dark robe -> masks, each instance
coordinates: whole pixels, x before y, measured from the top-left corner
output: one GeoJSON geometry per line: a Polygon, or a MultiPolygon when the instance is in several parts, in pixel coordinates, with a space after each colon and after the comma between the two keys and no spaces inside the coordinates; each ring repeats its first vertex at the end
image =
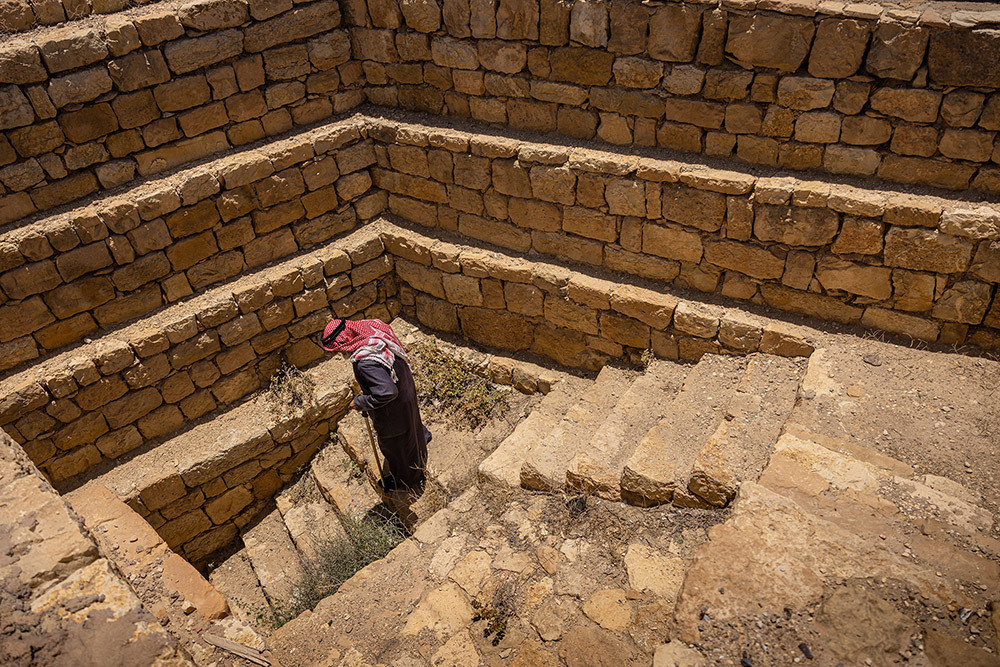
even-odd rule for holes
{"type": "Polygon", "coordinates": [[[386,464],[385,477],[391,476],[391,480],[383,479],[387,490],[404,487],[417,488],[424,482],[424,468],[427,458],[427,440],[429,436],[421,421],[413,378],[408,363],[396,356],[394,368],[398,381],[394,383],[388,369],[376,361],[369,359],[362,359],[353,364],[354,374],[363,392],[354,399],[354,406],[371,417],[386,464]]]}

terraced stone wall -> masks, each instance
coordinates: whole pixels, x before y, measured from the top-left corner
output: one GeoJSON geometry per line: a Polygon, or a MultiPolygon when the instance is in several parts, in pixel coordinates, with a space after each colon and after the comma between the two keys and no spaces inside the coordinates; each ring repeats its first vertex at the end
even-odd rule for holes
{"type": "Polygon", "coordinates": [[[351,37],[353,56],[364,63],[367,98],[376,104],[450,115],[626,145],[657,146],[791,169],[821,169],[838,174],[873,175],[892,181],[1000,193],[1000,155],[995,138],[1000,126],[1000,70],[987,64],[1000,61],[1000,33],[990,27],[996,15],[933,5],[921,12],[861,3],[769,0],[686,1],[650,4],[620,0],[343,0],[342,6],[351,37]]]}
{"type": "Polygon", "coordinates": [[[62,482],[103,462],[113,461],[149,441],[165,436],[219,407],[234,404],[266,385],[284,359],[295,366],[307,365],[324,355],[315,338],[335,313],[347,317],[364,312],[366,316],[389,318],[399,311],[391,298],[396,291],[392,262],[378,238],[370,235],[343,246],[326,246],[322,251],[241,278],[232,288],[199,296],[79,348],[36,365],[29,373],[12,376],[0,384],[0,426],[25,449],[33,462],[55,483],[62,482]]]}
{"type": "Polygon", "coordinates": [[[42,29],[24,35],[0,37],[0,225],[145,176],[320,120],[362,102],[360,63],[351,60],[348,34],[341,28],[339,4],[328,0],[293,5],[292,0],[193,0],[183,3],[167,3],[42,29]]]}
{"type": "Polygon", "coordinates": [[[388,211],[427,227],[456,231],[465,237],[520,252],[529,251],[683,287],[712,292],[826,320],[867,326],[924,340],[951,343],[971,342],[992,350],[1000,346],[1000,214],[995,207],[934,197],[713,169],[681,162],[625,156],[609,152],[532,143],[500,137],[378,121],[368,130],[375,143],[379,163],[371,168],[375,184],[388,192],[388,211]]]}
{"type": "Polygon", "coordinates": [[[696,360],[706,353],[746,355],[758,351],[785,356],[809,356],[813,351],[807,331],[779,322],[752,317],[738,311],[692,303],[633,284],[617,282],[544,262],[456,245],[400,227],[390,226],[381,234],[388,252],[394,255],[402,306],[426,326],[443,332],[460,333],[482,344],[515,351],[529,350],[568,366],[598,369],[609,361],[626,358],[639,363],[648,349],[660,358],[696,360]]]}
{"type": "Polygon", "coordinates": [[[327,240],[382,212],[386,196],[373,190],[368,166],[376,161],[372,143],[362,137],[359,123],[348,121],[330,125],[157,180],[119,196],[107,197],[87,206],[0,235],[0,371],[79,340],[98,329],[111,327],[203,291],[208,287],[327,240]]]}

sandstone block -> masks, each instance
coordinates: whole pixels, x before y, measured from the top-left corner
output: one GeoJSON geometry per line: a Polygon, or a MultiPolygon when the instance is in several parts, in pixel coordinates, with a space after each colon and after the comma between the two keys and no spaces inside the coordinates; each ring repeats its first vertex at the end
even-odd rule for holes
{"type": "Polygon", "coordinates": [[[981,29],[977,30],[954,30],[936,31],[931,39],[927,60],[931,79],[942,85],[1000,87],[1000,73],[982,67],[982,62],[991,62],[1000,55],[1000,32],[992,29],[981,29]]]}
{"type": "Polygon", "coordinates": [[[692,5],[678,4],[659,7],[652,14],[649,20],[649,37],[647,51],[651,57],[660,60],[679,62],[691,62],[695,57],[701,23],[701,11],[692,5]]]}
{"type": "Polygon", "coordinates": [[[870,175],[876,172],[880,165],[881,157],[875,150],[837,144],[827,146],[823,159],[824,168],[834,173],[861,175],[870,175]]]}
{"type": "Polygon", "coordinates": [[[950,209],[942,213],[939,226],[940,230],[947,234],[975,239],[988,239],[993,240],[1000,239],[1000,213],[993,206],[966,206],[966,207],[950,209]]]}
{"type": "Polygon", "coordinates": [[[939,149],[942,155],[952,158],[981,162],[987,162],[993,153],[993,143],[996,133],[967,129],[949,129],[944,130],[940,140],[939,149]]]}
{"type": "Polygon", "coordinates": [[[883,178],[905,183],[915,183],[931,185],[955,190],[959,190],[967,188],[972,177],[976,170],[975,166],[940,160],[931,160],[913,157],[906,157],[891,155],[886,155],[878,171],[878,175],[883,178]]]}
{"type": "MultiPolygon", "coordinates": [[[[508,40],[538,40],[539,8],[534,0],[500,0],[496,13],[496,37],[508,40]]],[[[472,34],[476,37],[476,29],[472,34]]]]}
{"type": "Polygon", "coordinates": [[[50,72],[56,73],[77,68],[99,61],[107,55],[108,51],[102,34],[97,28],[91,27],[80,29],[69,27],[64,27],[48,33],[44,42],[39,45],[42,56],[50,72]]]}
{"type": "Polygon", "coordinates": [[[534,337],[532,325],[521,316],[503,311],[467,307],[459,309],[459,317],[463,333],[473,340],[485,345],[493,345],[504,349],[521,350],[529,348],[534,337]]]}
{"type": "Polygon", "coordinates": [[[0,87],[0,129],[7,129],[29,125],[35,118],[35,114],[30,103],[18,87],[14,85],[0,87]]]}
{"type": "Polygon", "coordinates": [[[810,110],[828,107],[835,92],[835,84],[829,80],[789,76],[780,80],[777,91],[777,100],[780,105],[799,110],[810,110]]]}
{"type": "Polygon", "coordinates": [[[73,104],[77,104],[89,101],[111,90],[112,82],[105,67],[96,67],[55,78],[50,80],[47,91],[52,102],[56,107],[60,108],[73,104]]]}
{"type": "Polygon", "coordinates": [[[886,236],[885,245],[885,263],[889,266],[944,273],[962,273],[968,268],[971,258],[973,243],[965,239],[947,235],[935,230],[893,227],[886,236]]]}
{"type": "Polygon", "coordinates": [[[939,92],[923,89],[889,88],[880,88],[871,95],[870,102],[872,109],[886,115],[904,119],[911,122],[933,123],[937,118],[942,96],[939,92]]]}
{"type": "Polygon", "coordinates": [[[781,278],[784,271],[784,261],[762,248],[748,244],[729,241],[706,241],[705,246],[705,259],[712,264],[763,280],[781,278]]]}
{"type": "Polygon", "coordinates": [[[800,115],[795,124],[795,133],[794,138],[798,141],[813,143],[833,143],[839,141],[841,130],[841,116],[835,113],[823,112],[808,112],[800,115]]]}
{"type": "Polygon", "coordinates": [[[865,69],[875,77],[910,81],[923,61],[928,42],[929,32],[925,27],[908,26],[890,21],[879,21],[874,30],[865,69]]]}
{"type": "Polygon", "coordinates": [[[690,124],[704,128],[716,129],[721,127],[725,118],[725,108],[724,104],[689,99],[671,98],[666,100],[665,107],[665,120],[690,124]]]}
{"type": "Polygon", "coordinates": [[[852,19],[831,19],[819,21],[809,60],[808,71],[813,77],[824,78],[843,78],[854,75],[860,67],[867,47],[870,28],[868,23],[852,19]]]}
{"type": "Polygon", "coordinates": [[[872,306],[865,309],[861,322],[863,326],[879,329],[912,337],[918,339],[932,341],[937,339],[941,324],[922,318],[892,310],[872,306]]]}
{"type": "Polygon", "coordinates": [[[514,74],[519,72],[524,68],[527,61],[527,50],[523,45],[500,40],[480,41],[478,47],[478,59],[482,66],[487,69],[508,74],[514,74]]]}
{"type": "Polygon", "coordinates": [[[837,213],[828,209],[762,205],[758,205],[755,211],[754,236],[763,241],[772,241],[800,246],[822,246],[831,242],[839,229],[839,218],[837,213]]]}
{"type": "Polygon", "coordinates": [[[247,20],[249,12],[247,4],[236,0],[229,0],[221,2],[213,0],[190,0],[180,7],[178,14],[181,24],[186,27],[205,32],[237,27],[247,20]]]}
{"type": "Polygon", "coordinates": [[[400,0],[400,7],[407,26],[412,30],[424,33],[436,32],[441,26],[441,10],[436,0],[400,0]]]}
{"type": "Polygon", "coordinates": [[[858,145],[876,145],[888,142],[892,133],[892,126],[887,120],[865,116],[848,116],[843,119],[841,129],[840,140],[847,144],[858,145]]]}
{"type": "Polygon", "coordinates": [[[614,63],[613,68],[616,85],[628,88],[652,88],[658,85],[663,75],[663,67],[660,63],[651,62],[643,58],[617,58],[614,63]]]}
{"type": "Polygon", "coordinates": [[[782,73],[790,73],[796,71],[804,61],[809,52],[815,30],[813,20],[806,18],[758,14],[754,15],[735,15],[730,18],[726,50],[738,64],[748,69],[756,67],[775,69],[782,73]]]}
{"type": "Polygon", "coordinates": [[[571,47],[555,49],[550,55],[551,79],[559,81],[589,86],[603,86],[609,82],[613,74],[614,55],[602,50],[571,47]]]}
{"type": "Polygon", "coordinates": [[[337,3],[324,0],[294,9],[269,20],[249,26],[244,30],[246,51],[253,53],[263,51],[274,46],[306,38],[329,30],[338,26],[340,22],[340,9],[337,3]]]}
{"type": "Polygon", "coordinates": [[[644,224],[642,235],[642,252],[667,258],[696,263],[700,261],[703,250],[701,236],[697,233],[680,229],[652,224],[644,224]]]}
{"type": "Polygon", "coordinates": [[[726,217],[727,203],[725,195],[684,185],[664,184],[661,196],[662,216],[668,220],[707,231],[715,231],[720,229],[726,217]]]}
{"type": "Polygon", "coordinates": [[[644,53],[647,48],[647,36],[649,20],[649,10],[640,4],[628,3],[610,3],[609,11],[610,17],[610,37],[608,43],[609,50],[617,54],[631,55],[644,53]]]}
{"type": "Polygon", "coordinates": [[[879,300],[887,299],[892,296],[891,269],[884,267],[867,266],[828,257],[821,259],[816,268],[816,277],[826,290],[841,290],[879,300]]]}
{"type": "Polygon", "coordinates": [[[598,0],[581,0],[573,4],[570,20],[570,40],[587,46],[598,48],[607,46],[608,41],[608,28],[609,24],[608,9],[606,5],[598,0]]]}
{"type": "Polygon", "coordinates": [[[947,289],[935,305],[932,312],[933,317],[948,321],[969,324],[981,324],[989,306],[992,291],[989,285],[973,281],[961,281],[947,289]]]}
{"type": "Polygon", "coordinates": [[[172,42],[163,48],[164,54],[171,70],[177,74],[184,74],[233,57],[242,54],[244,45],[243,34],[237,30],[227,30],[200,37],[172,42]]]}
{"type": "Polygon", "coordinates": [[[980,243],[974,259],[970,268],[970,272],[974,275],[988,282],[1000,283],[1000,241],[990,241],[980,243]]]}

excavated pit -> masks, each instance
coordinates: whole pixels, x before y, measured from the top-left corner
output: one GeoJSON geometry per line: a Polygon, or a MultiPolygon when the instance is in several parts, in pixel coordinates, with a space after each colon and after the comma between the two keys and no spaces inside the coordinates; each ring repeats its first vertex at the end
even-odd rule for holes
{"type": "Polygon", "coordinates": [[[391,0],[86,2],[0,2],[0,614],[0,662],[14,664],[240,665],[579,665],[1000,664],[1000,485],[990,464],[1000,455],[1000,363],[1000,77],[984,64],[1000,60],[995,4],[704,2],[391,0]],[[353,380],[348,362],[325,355],[315,339],[331,316],[391,321],[413,355],[432,441],[429,484],[420,497],[380,499],[370,488],[378,470],[362,423],[347,411],[353,380]],[[444,387],[473,411],[458,419],[436,392],[444,387]],[[447,369],[441,386],[421,363],[447,369]],[[503,415],[495,392],[509,392],[503,415]]]}

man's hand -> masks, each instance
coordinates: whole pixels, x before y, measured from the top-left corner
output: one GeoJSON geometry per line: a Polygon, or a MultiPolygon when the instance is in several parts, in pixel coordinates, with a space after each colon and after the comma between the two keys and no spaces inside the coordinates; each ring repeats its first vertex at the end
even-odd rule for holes
{"type": "Polygon", "coordinates": [[[358,411],[358,410],[353,399],[352,400],[349,405],[349,411],[358,411]]]}

